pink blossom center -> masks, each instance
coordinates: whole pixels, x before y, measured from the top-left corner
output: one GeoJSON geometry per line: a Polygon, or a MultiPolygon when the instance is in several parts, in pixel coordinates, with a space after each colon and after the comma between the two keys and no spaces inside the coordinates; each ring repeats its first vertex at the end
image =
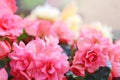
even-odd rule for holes
{"type": "Polygon", "coordinates": [[[13,22],[15,21],[12,19],[7,18],[9,19],[2,19],[2,27],[5,29],[9,29],[13,26],[9,26],[13,23],[14,24],[13,22]]]}
{"type": "Polygon", "coordinates": [[[85,57],[87,61],[88,62],[93,63],[97,61],[98,59],[97,53],[93,51],[88,51],[85,57]]]}
{"type": "Polygon", "coordinates": [[[47,74],[47,76],[50,76],[55,73],[55,69],[52,64],[53,63],[48,61],[45,65],[44,63],[44,66],[43,66],[41,71],[45,74],[47,74]]]}

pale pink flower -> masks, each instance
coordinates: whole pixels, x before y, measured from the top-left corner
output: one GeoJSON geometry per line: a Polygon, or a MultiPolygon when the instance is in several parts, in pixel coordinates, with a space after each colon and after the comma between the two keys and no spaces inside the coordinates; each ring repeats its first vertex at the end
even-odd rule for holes
{"type": "Polygon", "coordinates": [[[0,41],[0,59],[5,58],[11,50],[11,48],[10,44],[6,41],[0,41]]]}
{"type": "Polygon", "coordinates": [[[110,43],[110,40],[108,38],[105,38],[103,37],[101,32],[94,29],[87,29],[87,28],[83,28],[83,29],[82,28],[79,35],[79,37],[77,41],[77,46],[79,50],[82,49],[87,46],[91,46],[95,44],[99,44],[101,46],[101,48],[106,49],[111,43],[110,43]],[[85,46],[83,47],[83,46],[85,46]],[[83,47],[83,48],[82,47],[83,47]]]}
{"type": "Polygon", "coordinates": [[[51,27],[52,23],[50,21],[46,20],[40,20],[39,23],[37,31],[37,35],[40,37],[48,36],[52,34],[53,30],[52,32],[52,25],[51,27]]]}
{"type": "Polygon", "coordinates": [[[37,34],[37,31],[39,23],[39,20],[32,20],[28,18],[25,18],[24,21],[24,26],[25,30],[28,35],[35,36],[36,38],[37,34]]]}
{"type": "Polygon", "coordinates": [[[80,31],[79,37],[84,36],[88,36],[86,35],[90,36],[101,37],[103,37],[101,32],[93,28],[94,29],[90,28],[92,29],[88,28],[82,28],[80,31]]]}
{"type": "Polygon", "coordinates": [[[6,14],[13,14],[13,13],[11,9],[6,2],[6,0],[0,0],[0,17],[1,17],[6,14]]]}
{"type": "Polygon", "coordinates": [[[51,35],[52,31],[51,32],[52,28],[51,27],[52,23],[50,21],[46,20],[31,20],[27,18],[24,20],[25,28],[25,30],[29,36],[30,35],[36,37],[42,37],[40,38],[51,35]]]}
{"type": "Polygon", "coordinates": [[[69,43],[73,42],[74,38],[75,40],[75,35],[74,34],[67,26],[64,22],[60,21],[56,21],[53,25],[53,27],[56,37],[58,37],[59,41],[62,42],[66,42],[64,43],[69,42],[71,42],[69,43]]]}
{"type": "Polygon", "coordinates": [[[103,51],[108,45],[109,47],[109,43],[108,39],[103,38],[99,32],[95,32],[91,30],[90,31],[84,30],[85,31],[81,31],[81,33],[78,40],[77,39],[77,44],[78,50],[75,54],[73,62],[73,65],[71,67],[71,71],[73,71],[73,73],[77,74],[75,75],[83,76],[85,75],[85,71],[87,71],[91,73],[95,72],[98,68],[99,69],[100,66],[106,66],[107,64],[107,57],[104,53],[103,51]]]}
{"type": "Polygon", "coordinates": [[[57,21],[53,23],[49,22],[51,21],[45,20],[29,20],[27,17],[24,21],[25,26],[25,30],[29,36],[30,35],[37,37],[44,38],[46,35],[47,37],[51,35],[54,37],[58,38],[60,42],[65,42],[66,43],[67,42],[72,43],[75,38],[75,36],[73,32],[69,30],[69,29],[65,23],[61,21],[57,21]]]}
{"type": "Polygon", "coordinates": [[[51,35],[47,37],[45,37],[46,43],[46,45],[57,47],[58,47],[59,40],[57,39],[59,38],[54,37],[51,35]]]}
{"type": "MultiPolygon", "coordinates": [[[[21,42],[19,46],[15,43],[13,45],[13,51],[9,56],[11,60],[10,64],[11,68],[11,74],[15,77],[14,80],[16,79],[17,80],[20,78],[21,78],[21,80],[27,79],[28,80],[34,79],[37,80],[62,80],[64,76],[64,74],[68,71],[69,67],[69,64],[67,60],[69,58],[66,55],[62,54],[62,50],[61,47],[56,44],[53,45],[49,44],[49,40],[46,40],[46,42],[38,38],[34,39],[36,40],[30,41],[26,46],[25,44],[21,42]]],[[[57,41],[54,42],[57,43],[57,41]]]]}
{"type": "Polygon", "coordinates": [[[10,9],[11,9],[13,13],[15,13],[17,9],[16,2],[16,0],[3,0],[1,1],[5,1],[10,9]]]}
{"type": "Polygon", "coordinates": [[[7,14],[9,15],[3,15],[0,19],[0,36],[3,36],[13,39],[21,35],[22,33],[23,28],[22,19],[17,15],[11,15],[7,14]]]}
{"type": "Polygon", "coordinates": [[[8,15],[15,13],[17,9],[16,2],[16,0],[0,0],[0,17],[2,17],[4,15],[10,14],[8,15]]]}
{"type": "Polygon", "coordinates": [[[0,71],[0,80],[8,80],[8,75],[5,69],[6,68],[1,68],[0,71]]]}

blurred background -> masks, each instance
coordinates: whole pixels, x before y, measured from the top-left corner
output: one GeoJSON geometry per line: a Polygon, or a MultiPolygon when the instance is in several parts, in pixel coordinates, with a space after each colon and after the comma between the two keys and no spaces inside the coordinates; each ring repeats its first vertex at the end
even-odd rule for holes
{"type": "MultiPolygon", "coordinates": [[[[113,28],[112,29],[114,30],[115,33],[116,31],[119,32],[118,30],[120,30],[120,0],[76,0],[76,1],[78,8],[78,12],[81,16],[84,22],[89,22],[100,21],[100,22],[109,26],[113,28]]],[[[62,8],[70,2],[72,0],[17,0],[17,5],[19,6],[17,14],[25,14],[25,15],[29,14],[31,10],[35,8],[35,7],[39,5],[43,5],[47,3],[51,4],[53,6],[57,7],[61,9],[62,8]]]]}

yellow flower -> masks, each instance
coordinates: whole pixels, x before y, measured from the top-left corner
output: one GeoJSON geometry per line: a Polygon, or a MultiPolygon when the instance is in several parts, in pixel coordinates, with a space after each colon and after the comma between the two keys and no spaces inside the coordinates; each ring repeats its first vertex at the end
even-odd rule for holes
{"type": "Polygon", "coordinates": [[[66,20],[70,17],[76,15],[76,14],[78,10],[76,5],[75,2],[71,1],[73,2],[71,2],[67,5],[65,6],[62,12],[62,20],[66,20]]]}
{"type": "Polygon", "coordinates": [[[73,2],[71,2],[67,5],[65,6],[61,14],[61,21],[62,19],[65,23],[66,21],[66,23],[70,29],[74,32],[75,32],[76,36],[77,37],[79,33],[80,25],[82,22],[81,16],[78,14],[77,4],[76,6],[75,2],[71,1],[73,2]]]}

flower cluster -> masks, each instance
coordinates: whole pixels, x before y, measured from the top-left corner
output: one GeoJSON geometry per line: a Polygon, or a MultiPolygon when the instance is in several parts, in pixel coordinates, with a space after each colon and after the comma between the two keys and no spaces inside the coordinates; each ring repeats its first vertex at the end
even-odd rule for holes
{"type": "Polygon", "coordinates": [[[31,41],[26,45],[22,42],[21,41],[19,45],[18,46],[15,42],[13,45],[13,51],[10,55],[9,53],[9,58],[11,59],[10,63],[11,69],[11,73],[14,77],[14,80],[17,80],[21,78],[21,80],[25,80],[23,79],[30,80],[34,79],[37,80],[62,80],[63,76],[64,78],[64,73],[66,73],[67,72],[69,68],[69,64],[67,60],[69,58],[64,54],[62,54],[62,49],[57,44],[58,43],[54,40],[54,44],[55,42],[56,44],[53,45],[46,40],[46,42],[45,42],[42,40],[38,38],[35,38],[37,39],[31,41]],[[62,61],[61,59],[62,57],[62,61]]]}
{"type": "Polygon", "coordinates": [[[33,10],[29,16],[23,18],[23,19],[18,15],[15,14],[16,10],[17,10],[16,1],[14,0],[0,0],[0,80],[55,80],[98,80],[98,78],[100,78],[99,80],[115,80],[120,78],[120,40],[114,41],[113,43],[113,40],[112,33],[105,28],[105,32],[104,33],[103,26],[99,23],[83,25],[80,26],[81,22],[79,21],[81,20],[77,13],[77,10],[74,3],[72,3],[64,8],[62,12],[61,13],[59,9],[49,6],[44,6],[42,7],[40,6],[33,10]],[[50,15],[46,14],[44,14],[44,12],[51,13],[50,15]],[[54,18],[54,11],[56,15],[54,18]],[[102,75],[100,76],[95,76],[97,75],[102,75]],[[70,9],[68,8],[71,7],[70,9]],[[52,11],[53,8],[53,12],[52,11]]]}

